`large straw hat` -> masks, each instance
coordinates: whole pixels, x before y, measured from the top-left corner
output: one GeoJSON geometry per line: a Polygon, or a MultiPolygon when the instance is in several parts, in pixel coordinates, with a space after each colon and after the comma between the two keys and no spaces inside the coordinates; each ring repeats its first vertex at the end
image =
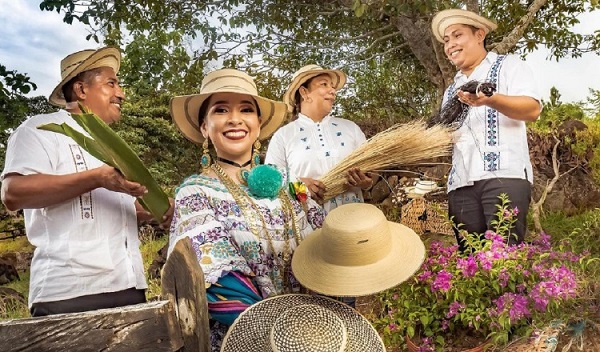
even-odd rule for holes
{"type": "Polygon", "coordinates": [[[121,56],[120,52],[117,48],[111,47],[106,47],[95,50],[93,49],[84,50],[71,54],[61,60],[61,81],[54,89],[49,97],[49,102],[55,106],[64,107],[66,103],[62,90],[63,85],[81,73],[95,68],[106,67],[112,68],[115,74],[119,72],[121,56]]]}
{"type": "Polygon", "coordinates": [[[294,275],[303,286],[315,292],[332,296],[362,296],[379,292],[397,285],[411,277],[421,265],[425,255],[425,248],[419,236],[406,226],[386,220],[385,215],[374,205],[359,203],[350,203],[341,206],[331,211],[325,219],[323,227],[313,232],[303,240],[295,251],[292,260],[292,270],[294,275]]]}
{"type": "Polygon", "coordinates": [[[292,112],[295,102],[295,95],[297,90],[307,81],[312,78],[323,74],[327,74],[331,76],[333,87],[334,89],[339,90],[345,85],[347,78],[345,73],[339,70],[328,70],[324,69],[320,66],[313,64],[302,67],[294,73],[292,80],[283,97],[283,101],[287,106],[289,112],[292,112]]]}
{"type": "Polygon", "coordinates": [[[385,352],[385,347],[378,334],[368,321],[355,310],[343,303],[326,297],[298,294],[289,294],[268,298],[253,305],[245,311],[235,320],[225,337],[220,352],[379,352],[385,352]]]}
{"type": "Polygon", "coordinates": [[[432,30],[435,37],[439,42],[444,42],[443,38],[446,30],[449,26],[456,24],[462,24],[469,25],[485,30],[486,35],[497,28],[497,24],[484,17],[470,11],[459,9],[448,9],[439,12],[432,18],[432,30]]]}
{"type": "Polygon", "coordinates": [[[198,144],[202,144],[204,138],[201,132],[198,117],[200,108],[203,102],[213,94],[218,93],[235,93],[253,96],[256,101],[260,110],[261,118],[261,131],[258,139],[263,140],[271,136],[282,123],[286,114],[286,106],[281,102],[261,97],[258,94],[256,85],[253,78],[246,73],[233,69],[221,69],[212,72],[206,75],[203,80],[199,94],[186,95],[174,97],[170,103],[172,117],[176,125],[185,137],[191,141],[198,144]]]}

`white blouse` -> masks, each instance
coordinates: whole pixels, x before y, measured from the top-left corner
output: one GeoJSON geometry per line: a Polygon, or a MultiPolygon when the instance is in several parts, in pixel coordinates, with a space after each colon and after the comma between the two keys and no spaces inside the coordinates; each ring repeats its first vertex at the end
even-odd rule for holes
{"type": "MultiPolygon", "coordinates": [[[[282,127],[274,134],[270,141],[266,156],[265,163],[275,165],[287,171],[291,180],[296,180],[302,177],[318,179],[353,151],[366,140],[365,135],[354,122],[344,119],[327,116],[320,122],[315,122],[308,117],[300,113],[297,119],[282,127]]],[[[363,202],[362,190],[356,186],[346,192],[331,199],[324,204],[324,209],[328,212],[340,205],[348,203],[363,202]]]]}

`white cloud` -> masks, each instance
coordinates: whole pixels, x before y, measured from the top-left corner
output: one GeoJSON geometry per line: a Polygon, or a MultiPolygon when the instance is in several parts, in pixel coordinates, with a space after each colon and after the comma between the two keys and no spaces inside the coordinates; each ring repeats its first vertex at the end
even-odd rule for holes
{"type": "Polygon", "coordinates": [[[83,25],[76,23],[69,25],[62,21],[62,15],[55,12],[41,11],[39,7],[40,0],[2,0],[2,6],[0,6],[0,39],[0,62],[10,70],[16,70],[20,73],[26,73],[38,87],[37,91],[30,92],[30,96],[44,95],[48,96],[60,79],[60,62],[63,57],[73,52],[89,48],[95,48],[101,45],[91,41],[86,41],[85,36],[89,33],[83,25]]]}
{"type": "MultiPolygon", "coordinates": [[[[555,59],[548,59],[549,51],[544,48],[528,55],[526,61],[533,70],[538,80],[543,99],[548,99],[551,87],[556,87],[561,95],[562,102],[572,102],[585,100],[589,95],[589,88],[600,90],[600,56],[594,53],[588,53],[579,58],[564,58],[557,62],[555,59]]],[[[595,12],[582,14],[579,18],[580,24],[574,26],[573,30],[582,34],[590,34],[600,29],[600,10],[595,12]]]]}

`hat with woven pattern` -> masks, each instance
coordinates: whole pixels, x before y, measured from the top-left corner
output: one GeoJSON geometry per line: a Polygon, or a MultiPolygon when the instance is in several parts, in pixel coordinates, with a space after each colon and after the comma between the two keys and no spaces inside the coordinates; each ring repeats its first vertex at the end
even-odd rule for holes
{"type": "Polygon", "coordinates": [[[343,303],[326,297],[300,294],[290,294],[272,297],[259,302],[251,306],[236,319],[230,328],[222,343],[221,352],[358,352],[385,352],[385,347],[377,332],[365,318],[352,308],[343,303]]]}

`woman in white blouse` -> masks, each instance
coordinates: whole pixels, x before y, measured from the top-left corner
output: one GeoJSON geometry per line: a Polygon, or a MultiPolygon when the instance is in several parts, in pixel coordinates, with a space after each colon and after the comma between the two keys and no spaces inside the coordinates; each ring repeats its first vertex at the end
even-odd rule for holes
{"type": "Polygon", "coordinates": [[[358,168],[348,171],[348,188],[346,192],[328,200],[323,199],[325,188],[319,178],[365,141],[365,135],[353,121],[330,116],[337,92],[346,84],[346,75],[338,70],[326,70],[317,65],[307,65],[297,71],[284,95],[283,100],[294,117],[294,121],[279,129],[273,136],[269,144],[265,162],[287,170],[291,180],[299,179],[306,184],[313,198],[323,204],[324,208],[327,212],[343,204],[363,201],[362,189],[366,189],[372,185],[373,179],[358,168]]]}

